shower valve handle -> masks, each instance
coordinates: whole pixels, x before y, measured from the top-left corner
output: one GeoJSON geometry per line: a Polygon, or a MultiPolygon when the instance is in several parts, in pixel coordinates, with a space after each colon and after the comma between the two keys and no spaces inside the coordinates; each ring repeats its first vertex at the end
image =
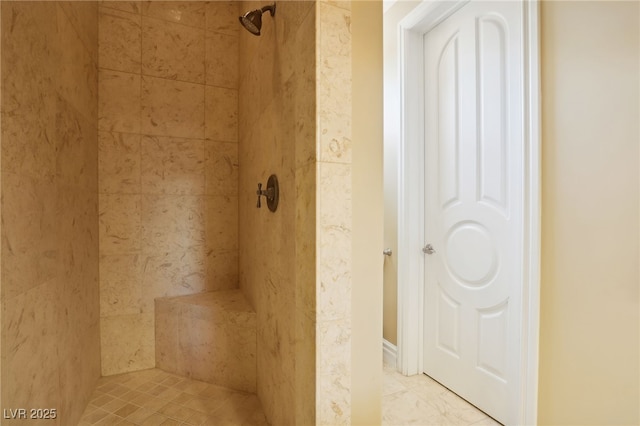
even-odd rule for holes
{"type": "Polygon", "coordinates": [[[279,200],[279,190],[278,181],[276,175],[272,174],[268,178],[266,191],[262,189],[262,184],[258,182],[258,188],[256,192],[258,197],[257,204],[257,208],[261,208],[261,196],[265,196],[267,203],[267,207],[271,212],[275,212],[277,208],[279,200]]]}
{"type": "Polygon", "coordinates": [[[274,192],[273,188],[269,188],[266,190],[262,190],[262,184],[258,182],[258,189],[256,193],[258,197],[257,202],[257,208],[261,208],[261,201],[260,196],[264,196],[269,200],[273,200],[274,196],[274,192]]]}

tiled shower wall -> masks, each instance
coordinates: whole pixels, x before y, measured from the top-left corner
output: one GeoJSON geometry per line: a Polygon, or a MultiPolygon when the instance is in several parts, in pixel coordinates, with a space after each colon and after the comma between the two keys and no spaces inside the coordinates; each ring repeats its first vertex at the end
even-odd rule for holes
{"type": "MultiPolygon", "coordinates": [[[[315,166],[314,162],[316,137],[315,110],[315,58],[316,4],[311,1],[278,2],[275,18],[263,14],[262,36],[256,37],[244,30],[240,33],[240,164],[240,286],[256,311],[258,328],[257,365],[257,390],[267,418],[274,425],[315,424],[315,166]],[[270,212],[263,201],[263,208],[257,209],[255,191],[259,182],[265,185],[271,173],[277,175],[280,187],[280,198],[277,212],[270,212]]],[[[260,8],[265,3],[254,1],[242,3],[242,12],[260,8]]]]}
{"type": "Polygon", "coordinates": [[[237,2],[117,2],[99,3],[99,158],[100,304],[103,375],[155,367],[154,330],[154,298],[238,287],[238,41],[237,2]]]}
{"type": "MultiPolygon", "coordinates": [[[[1,6],[1,128],[2,256],[1,260],[2,388],[2,409],[36,408],[57,409],[55,424],[65,425],[76,424],[83,411],[100,373],[98,254],[97,141],[98,52],[97,31],[98,12],[96,2],[14,2],[2,1],[1,6]]],[[[3,424],[33,424],[33,419],[12,421],[3,420],[3,424]]]]}
{"type": "MultiPolygon", "coordinates": [[[[258,393],[268,419],[274,424],[349,424],[351,416],[351,65],[350,2],[290,1],[278,3],[275,18],[264,14],[262,36],[256,37],[242,30],[240,37],[240,164],[240,286],[256,309],[258,321],[258,393]],[[280,184],[280,204],[276,212],[256,208],[255,188],[273,173],[277,174],[280,184]]],[[[260,8],[262,1],[243,2],[243,11],[260,8]]]]}

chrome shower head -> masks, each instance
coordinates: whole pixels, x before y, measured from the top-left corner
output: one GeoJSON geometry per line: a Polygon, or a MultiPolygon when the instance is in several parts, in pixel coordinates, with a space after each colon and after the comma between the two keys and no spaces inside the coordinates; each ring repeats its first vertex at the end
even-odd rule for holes
{"type": "Polygon", "coordinates": [[[248,31],[259,37],[262,24],[262,15],[265,11],[269,11],[272,17],[275,13],[275,7],[276,7],[275,3],[273,5],[265,6],[261,9],[250,11],[239,17],[240,22],[248,31]]]}

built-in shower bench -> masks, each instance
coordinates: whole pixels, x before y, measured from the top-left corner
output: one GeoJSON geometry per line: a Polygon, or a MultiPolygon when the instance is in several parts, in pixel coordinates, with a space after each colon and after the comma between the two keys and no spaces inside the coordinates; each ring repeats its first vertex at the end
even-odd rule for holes
{"type": "Polygon", "coordinates": [[[238,390],[256,393],[256,314],[239,289],[201,293],[183,296],[159,298],[155,299],[155,327],[156,367],[169,372],[238,390]]]}

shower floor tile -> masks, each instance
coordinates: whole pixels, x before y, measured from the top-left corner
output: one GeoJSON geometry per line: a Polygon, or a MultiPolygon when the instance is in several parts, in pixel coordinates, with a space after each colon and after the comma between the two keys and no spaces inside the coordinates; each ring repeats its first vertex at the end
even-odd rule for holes
{"type": "Polygon", "coordinates": [[[259,401],[256,395],[229,389],[179,376],[156,369],[152,369],[101,378],[80,421],[78,426],[101,425],[138,425],[142,426],[177,425],[245,425],[268,426],[259,401]]]}

